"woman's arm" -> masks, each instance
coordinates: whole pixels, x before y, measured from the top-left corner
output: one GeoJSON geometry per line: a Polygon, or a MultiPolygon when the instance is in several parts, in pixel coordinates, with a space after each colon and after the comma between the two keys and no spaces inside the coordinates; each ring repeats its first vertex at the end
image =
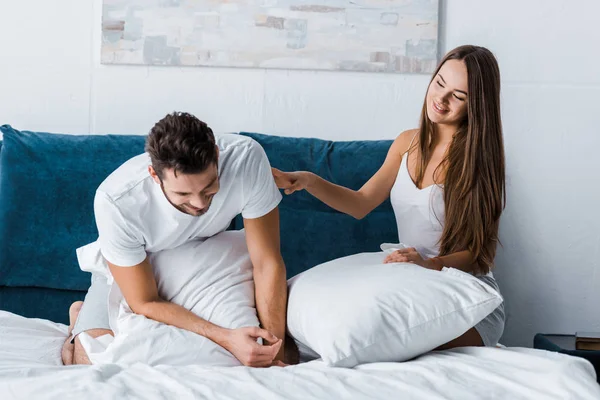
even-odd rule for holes
{"type": "MultiPolygon", "coordinates": [[[[305,189],[311,194],[329,206],[339,211],[360,219],[364,217],[388,198],[392,187],[395,181],[403,155],[406,151],[416,131],[412,130],[403,132],[394,141],[381,168],[357,191],[332,183],[312,173],[304,171],[296,172],[283,172],[273,168],[273,175],[279,188],[284,189],[286,194],[290,194],[296,191],[305,189]]],[[[360,157],[369,155],[356,155],[360,157]]]]}
{"type": "Polygon", "coordinates": [[[429,269],[441,270],[444,266],[454,268],[469,273],[479,272],[480,268],[475,261],[472,253],[468,250],[452,253],[447,255],[428,258],[424,258],[417,252],[415,248],[407,248],[398,250],[388,255],[384,261],[384,263],[402,262],[410,262],[429,269]]]}
{"type": "Polygon", "coordinates": [[[470,251],[466,250],[453,253],[443,256],[434,257],[430,259],[433,266],[437,267],[441,270],[442,267],[450,267],[458,269],[468,273],[475,273],[480,269],[473,257],[473,255],[470,251]]]}

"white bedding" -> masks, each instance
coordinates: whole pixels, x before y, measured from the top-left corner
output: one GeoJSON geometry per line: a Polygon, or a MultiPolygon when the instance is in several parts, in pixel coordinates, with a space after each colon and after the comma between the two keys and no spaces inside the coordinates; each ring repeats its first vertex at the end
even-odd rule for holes
{"type": "Polygon", "coordinates": [[[151,399],[390,399],[398,398],[421,399],[600,399],[600,390],[592,366],[585,360],[549,352],[520,348],[472,348],[432,353],[404,363],[381,363],[365,365],[350,369],[327,367],[318,361],[286,368],[254,369],[244,367],[160,366],[152,367],[138,363],[128,367],[113,364],[65,367],[61,365],[60,350],[68,327],[44,320],[23,318],[0,310],[0,399],[123,399],[128,398],[151,399]]]}

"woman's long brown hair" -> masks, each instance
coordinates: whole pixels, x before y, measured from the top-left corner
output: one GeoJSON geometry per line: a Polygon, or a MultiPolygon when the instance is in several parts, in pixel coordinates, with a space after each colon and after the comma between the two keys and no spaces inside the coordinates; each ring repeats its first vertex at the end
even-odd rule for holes
{"type": "MultiPolygon", "coordinates": [[[[486,48],[468,45],[459,47],[449,52],[440,63],[432,77],[432,82],[442,65],[448,60],[461,60],[466,64],[468,79],[467,114],[455,134],[444,159],[438,168],[445,169],[444,188],[445,222],[439,245],[441,256],[460,251],[469,250],[473,256],[476,273],[484,274],[490,271],[493,265],[498,239],[499,221],[506,202],[505,183],[505,163],[500,108],[500,76],[498,64],[493,54],[486,48]]],[[[422,110],[420,122],[416,169],[416,184],[420,188],[432,151],[432,144],[435,133],[435,124],[430,121],[427,115],[427,105],[425,100],[422,110]]]]}

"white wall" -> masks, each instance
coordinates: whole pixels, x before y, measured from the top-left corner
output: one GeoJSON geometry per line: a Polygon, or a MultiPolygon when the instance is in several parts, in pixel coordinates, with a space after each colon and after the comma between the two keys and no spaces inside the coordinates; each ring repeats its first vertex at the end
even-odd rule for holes
{"type": "MultiPolygon", "coordinates": [[[[600,13],[600,1],[533,0],[521,1],[441,0],[440,38],[442,53],[464,42],[487,46],[498,56],[503,79],[503,115],[508,174],[508,203],[501,227],[502,248],[498,256],[496,275],[502,287],[508,309],[508,322],[503,343],[530,346],[535,332],[571,333],[578,330],[600,330],[600,229],[600,182],[596,177],[600,162],[597,152],[600,147],[600,30],[592,28],[600,13]]],[[[76,0],[3,0],[0,4],[0,123],[11,123],[15,128],[71,133],[146,133],[156,120],[173,110],[191,111],[219,131],[245,130],[292,136],[312,136],[337,140],[391,138],[404,129],[415,127],[429,77],[421,75],[384,75],[357,73],[196,68],[103,66],[99,64],[101,0],[86,1],[76,0]]]]}
{"type": "Polygon", "coordinates": [[[599,23],[600,4],[597,0],[579,1],[461,1],[449,0],[445,20],[445,48],[449,49],[461,43],[472,42],[487,46],[494,51],[499,60],[503,79],[503,118],[507,167],[507,206],[501,225],[501,240],[504,246],[497,257],[497,277],[501,285],[509,313],[506,331],[503,340],[506,344],[530,346],[534,332],[573,333],[578,330],[600,330],[600,180],[597,175],[600,170],[600,71],[600,31],[593,26],[599,23]]]}

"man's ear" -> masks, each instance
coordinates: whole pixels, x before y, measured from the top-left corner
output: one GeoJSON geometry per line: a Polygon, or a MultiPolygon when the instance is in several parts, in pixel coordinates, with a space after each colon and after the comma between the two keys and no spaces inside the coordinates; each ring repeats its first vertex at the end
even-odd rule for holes
{"type": "Polygon", "coordinates": [[[216,145],[215,145],[217,157],[217,164],[218,164],[220,153],[219,147],[216,145]]]}
{"type": "Polygon", "coordinates": [[[148,166],[148,171],[151,176],[156,183],[159,184],[161,183],[158,175],[154,169],[152,165],[148,166]]]}

